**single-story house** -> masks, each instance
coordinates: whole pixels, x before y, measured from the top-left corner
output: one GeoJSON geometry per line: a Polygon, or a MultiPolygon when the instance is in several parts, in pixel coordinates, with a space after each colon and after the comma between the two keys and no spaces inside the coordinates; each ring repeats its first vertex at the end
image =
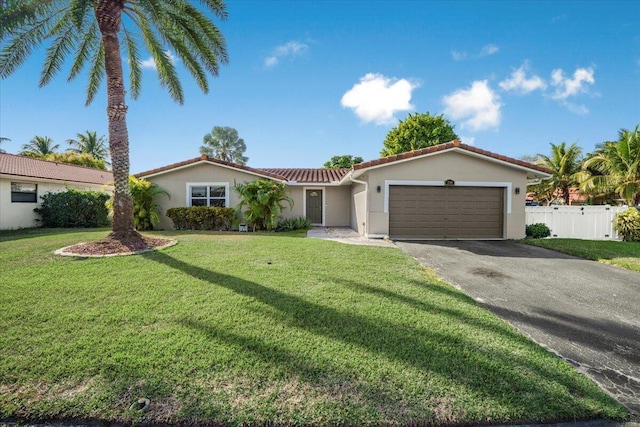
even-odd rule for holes
{"type": "Polygon", "coordinates": [[[33,210],[41,205],[40,195],[50,192],[64,191],[68,188],[87,190],[112,192],[113,188],[113,177],[111,172],[103,170],[43,160],[0,152],[0,229],[8,229],[29,228],[39,226],[36,220],[40,217],[33,210]]]}
{"type": "MultiPolygon", "coordinates": [[[[294,203],[294,207],[284,213],[284,217],[305,216],[317,225],[349,227],[370,238],[441,239],[515,239],[525,237],[525,203],[527,180],[549,178],[549,171],[536,165],[482,150],[456,141],[361,163],[346,169],[254,168],[221,161],[203,156],[140,173],[136,176],[153,182],[170,194],[170,199],[160,197],[158,201],[163,212],[168,208],[201,205],[234,207],[241,201],[233,189],[234,182],[246,182],[257,179],[271,179],[285,184],[294,203]]],[[[169,229],[173,227],[171,220],[162,214],[159,228],[169,229]]]]}

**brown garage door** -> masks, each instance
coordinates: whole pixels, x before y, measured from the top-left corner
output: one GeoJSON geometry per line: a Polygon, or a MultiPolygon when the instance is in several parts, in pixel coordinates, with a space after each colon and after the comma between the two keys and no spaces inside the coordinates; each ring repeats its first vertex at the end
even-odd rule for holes
{"type": "Polygon", "coordinates": [[[389,186],[389,236],[397,238],[478,238],[503,238],[503,232],[504,188],[484,187],[464,187],[400,186],[389,186]]]}

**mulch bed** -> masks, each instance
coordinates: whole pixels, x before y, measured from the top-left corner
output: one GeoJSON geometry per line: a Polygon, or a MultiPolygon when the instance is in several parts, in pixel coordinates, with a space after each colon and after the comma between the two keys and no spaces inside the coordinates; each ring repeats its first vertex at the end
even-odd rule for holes
{"type": "Polygon", "coordinates": [[[144,236],[138,236],[127,238],[116,239],[109,236],[100,240],[92,242],[81,243],[60,249],[56,253],[60,255],[74,256],[95,257],[136,254],[170,246],[175,245],[178,241],[144,236]]]}

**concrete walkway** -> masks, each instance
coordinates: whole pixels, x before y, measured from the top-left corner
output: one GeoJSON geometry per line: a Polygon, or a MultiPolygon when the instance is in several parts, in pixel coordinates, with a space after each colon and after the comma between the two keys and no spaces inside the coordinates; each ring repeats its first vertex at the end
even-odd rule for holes
{"type": "Polygon", "coordinates": [[[316,238],[330,240],[342,243],[348,244],[372,246],[396,247],[393,242],[381,239],[369,239],[361,235],[355,231],[347,227],[315,227],[307,232],[307,238],[316,238]]]}

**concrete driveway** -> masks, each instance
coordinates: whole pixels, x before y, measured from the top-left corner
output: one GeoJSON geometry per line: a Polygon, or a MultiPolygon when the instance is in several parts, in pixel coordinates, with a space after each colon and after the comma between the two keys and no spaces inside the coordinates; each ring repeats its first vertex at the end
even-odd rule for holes
{"type": "Polygon", "coordinates": [[[422,242],[396,242],[397,246],[426,266],[432,268],[446,280],[507,321],[540,344],[558,354],[594,380],[631,411],[637,420],[640,415],[640,274],[614,267],[511,241],[426,241],[422,242]]]}

